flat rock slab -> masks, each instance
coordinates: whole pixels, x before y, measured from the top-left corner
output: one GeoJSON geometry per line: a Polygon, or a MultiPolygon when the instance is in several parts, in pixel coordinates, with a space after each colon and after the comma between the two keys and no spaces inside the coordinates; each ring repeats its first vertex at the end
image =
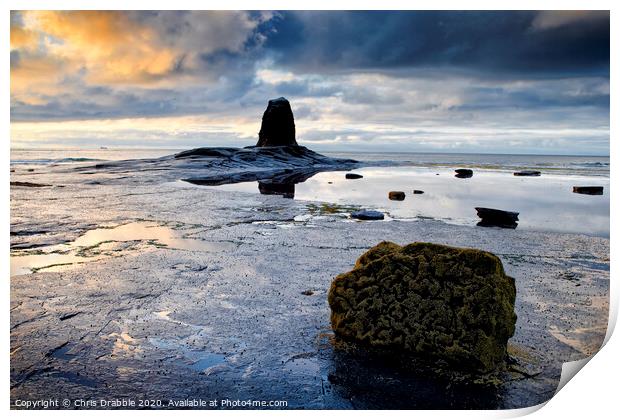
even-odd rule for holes
{"type": "Polygon", "coordinates": [[[11,237],[26,252],[36,252],[38,246],[69,243],[89,230],[145,220],[165,226],[192,240],[228,244],[227,248],[202,251],[163,246],[145,241],[131,242],[133,252],[108,250],[93,261],[10,278],[10,403],[17,399],[78,398],[106,399],[131,397],[168,400],[194,397],[288,401],[288,408],[518,408],[542,403],[554,395],[563,363],[592,355],[601,346],[607,327],[609,279],[609,240],[591,236],[455,226],[432,220],[355,223],[338,215],[310,213],[308,203],[274,196],[223,191],[169,183],[190,168],[197,175],[208,159],[175,159],[171,157],[146,166],[145,162],[116,163],[108,169],[49,168],[41,174],[17,173],[15,180],[62,185],[66,188],[40,188],[34,201],[31,188],[11,188],[11,231],[25,233],[11,237]],[[508,345],[508,354],[519,361],[498,387],[448,384],[428,374],[420,374],[387,359],[374,359],[342,350],[336,345],[330,328],[327,292],[334,275],[350,270],[358,256],[383,239],[400,244],[423,241],[484,249],[497,255],[516,284],[516,330],[508,345]]]}

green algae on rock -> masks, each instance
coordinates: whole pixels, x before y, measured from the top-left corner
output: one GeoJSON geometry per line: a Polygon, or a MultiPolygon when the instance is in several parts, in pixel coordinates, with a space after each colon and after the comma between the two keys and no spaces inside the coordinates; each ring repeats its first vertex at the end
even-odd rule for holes
{"type": "Polygon", "coordinates": [[[331,310],[331,322],[334,332],[341,338],[383,350],[388,349],[429,359],[446,362],[460,370],[482,372],[489,372],[499,367],[505,360],[508,339],[514,334],[516,319],[514,308],[516,293],[514,279],[506,275],[500,259],[491,253],[475,249],[457,248],[429,243],[413,243],[402,247],[390,242],[381,242],[359,257],[353,270],[335,277],[329,291],[328,300],[331,310]]]}

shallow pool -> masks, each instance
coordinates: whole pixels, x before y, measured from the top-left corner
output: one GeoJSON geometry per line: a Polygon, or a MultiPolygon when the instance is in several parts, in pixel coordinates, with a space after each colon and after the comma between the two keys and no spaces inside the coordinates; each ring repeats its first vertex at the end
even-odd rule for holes
{"type": "MultiPolygon", "coordinates": [[[[398,167],[370,167],[351,171],[364,176],[360,179],[345,179],[345,172],[324,172],[315,175],[304,182],[274,189],[274,194],[285,190],[290,198],[375,208],[388,213],[390,217],[399,219],[430,218],[461,224],[475,224],[479,221],[474,207],[486,207],[519,212],[518,229],[578,233],[609,237],[609,178],[589,176],[552,175],[543,173],[540,177],[517,177],[511,172],[475,170],[472,178],[456,178],[451,170],[432,168],[398,167]],[[604,187],[604,194],[599,196],[577,194],[572,192],[573,186],[599,185],[604,187]],[[407,197],[402,202],[388,199],[388,191],[404,191],[407,197]],[[413,189],[425,191],[423,194],[413,194],[413,189]]],[[[208,188],[259,193],[259,182],[245,182],[208,188]]],[[[261,193],[267,191],[262,183],[261,193]]]]}

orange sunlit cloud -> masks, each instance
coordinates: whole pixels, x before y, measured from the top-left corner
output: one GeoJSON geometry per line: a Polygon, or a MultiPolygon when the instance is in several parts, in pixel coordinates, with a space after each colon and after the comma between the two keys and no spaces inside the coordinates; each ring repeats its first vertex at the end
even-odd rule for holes
{"type": "MultiPolygon", "coordinates": [[[[93,83],[140,83],[164,76],[172,70],[179,55],[170,48],[163,47],[154,29],[130,21],[125,14],[113,11],[84,11],[68,12],[46,11],[29,11],[23,13],[24,28],[15,25],[11,29],[11,47],[19,50],[26,46],[31,50],[35,39],[45,44],[45,51],[36,59],[63,60],[71,70],[85,69],[86,73],[86,81],[93,83]]],[[[32,59],[26,56],[23,60],[26,64],[32,59]]],[[[20,74],[15,75],[20,78],[20,74]]]]}

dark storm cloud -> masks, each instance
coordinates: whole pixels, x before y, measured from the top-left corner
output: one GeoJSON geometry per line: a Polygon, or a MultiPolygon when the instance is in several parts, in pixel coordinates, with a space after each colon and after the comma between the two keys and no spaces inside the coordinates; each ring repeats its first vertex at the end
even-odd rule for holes
{"type": "Polygon", "coordinates": [[[582,74],[609,75],[609,12],[575,14],[561,20],[562,11],[557,19],[540,19],[541,12],[517,11],[506,12],[362,11],[357,12],[283,12],[270,20],[263,22],[259,28],[268,36],[264,45],[277,62],[300,71],[371,69],[387,69],[409,67],[433,69],[443,67],[489,73],[501,71],[514,75],[565,76],[582,74]]]}
{"type": "Polygon", "coordinates": [[[48,142],[65,145],[69,140],[61,125],[72,127],[71,141],[87,141],[89,135],[140,146],[142,138],[177,146],[207,144],[247,144],[257,130],[268,99],[285,95],[292,103],[300,141],[332,148],[346,147],[434,149],[516,151],[608,154],[609,145],[609,12],[583,11],[453,12],[449,11],[269,12],[131,12],[28,12],[11,14],[11,108],[12,142],[48,142]],[[126,123],[113,120],[142,118],[149,122],[126,123]],[[96,133],[90,125],[106,119],[96,133]],[[51,122],[42,126],[30,122],[51,122]]]}

